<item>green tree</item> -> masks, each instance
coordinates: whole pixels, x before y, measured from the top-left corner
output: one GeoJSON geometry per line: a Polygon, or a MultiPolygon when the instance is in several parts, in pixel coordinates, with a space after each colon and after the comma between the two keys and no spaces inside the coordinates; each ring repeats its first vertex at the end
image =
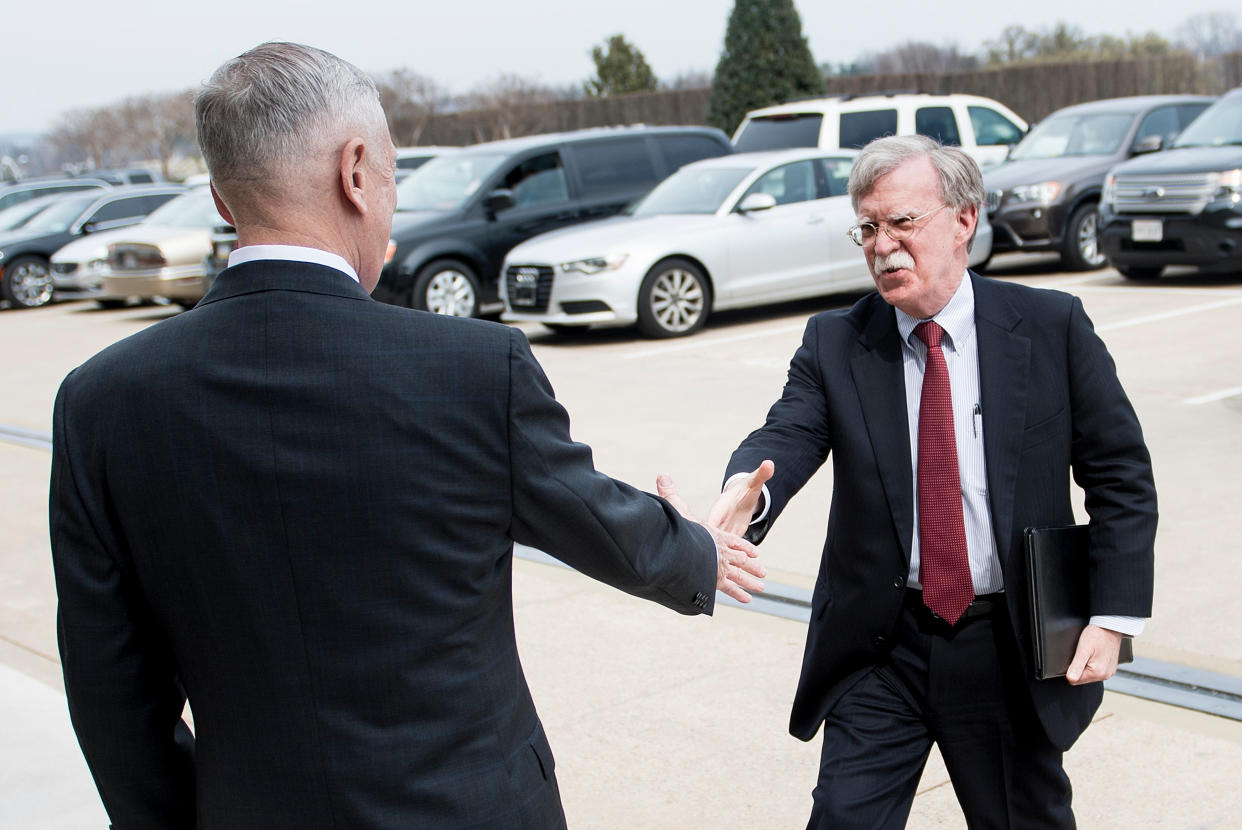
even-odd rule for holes
{"type": "Polygon", "coordinates": [[[619,33],[610,37],[603,46],[592,47],[591,55],[596,67],[596,75],[585,83],[585,90],[588,95],[594,97],[633,92],[654,91],[657,87],[657,79],[640,50],[619,33]]]}
{"type": "Polygon", "coordinates": [[[824,80],[810,52],[793,0],[736,0],[728,22],[723,51],[715,71],[707,117],[708,123],[731,133],[749,110],[804,96],[824,94],[824,80]]]}

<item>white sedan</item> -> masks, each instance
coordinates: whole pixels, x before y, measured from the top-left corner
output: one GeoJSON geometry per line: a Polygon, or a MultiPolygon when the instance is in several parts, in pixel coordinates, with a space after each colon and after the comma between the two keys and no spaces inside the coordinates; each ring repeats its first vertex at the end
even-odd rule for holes
{"type": "MultiPolygon", "coordinates": [[[[712,311],[784,301],[873,286],[862,251],[845,234],[856,218],[845,190],[855,151],[807,149],[729,155],[689,164],[658,185],[623,216],[540,235],[513,248],[505,259],[501,289],[505,321],[537,321],[557,331],[577,326],[636,324],[649,337],[688,336],[701,328],[712,311]]],[[[972,264],[987,260],[992,236],[982,213],[971,259],[972,264]]]]}

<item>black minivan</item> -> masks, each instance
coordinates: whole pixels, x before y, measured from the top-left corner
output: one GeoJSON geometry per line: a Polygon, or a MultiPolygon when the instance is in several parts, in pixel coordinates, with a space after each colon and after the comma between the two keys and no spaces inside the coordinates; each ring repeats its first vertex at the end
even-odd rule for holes
{"type": "Polygon", "coordinates": [[[476,316],[500,310],[499,273],[505,254],[517,244],[540,233],[613,215],[686,163],[733,152],[727,136],[717,128],[636,126],[592,129],[483,143],[430,160],[398,185],[398,203],[391,236],[396,248],[373,293],[376,300],[458,316],[476,316]]]}

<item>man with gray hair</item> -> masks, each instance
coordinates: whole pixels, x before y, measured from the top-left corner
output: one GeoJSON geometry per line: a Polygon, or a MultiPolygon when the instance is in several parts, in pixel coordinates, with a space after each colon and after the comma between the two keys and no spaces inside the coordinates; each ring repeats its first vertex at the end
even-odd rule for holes
{"type": "Polygon", "coordinates": [[[114,827],[127,829],[555,828],[564,826],[552,755],[523,677],[512,624],[511,568],[514,541],[544,549],[586,574],[685,614],[711,613],[717,588],[742,601],[762,586],[752,544],[683,519],[669,503],[596,472],[589,448],[571,441],[567,419],[520,331],[492,323],[443,317],[371,301],[389,240],[394,204],[394,150],[373,83],[356,68],[319,49],[269,42],[224,64],[197,95],[197,128],[219,209],[237,227],[239,246],[200,305],[108,348],[66,378],[56,401],[50,518],[65,682],[73,725],[114,827]],[[181,717],[188,697],[194,735],[181,717]]]}
{"type": "Polygon", "coordinates": [[[824,726],[822,759],[809,828],[891,828],[904,826],[930,746],[937,743],[971,828],[1067,828],[1075,826],[1062,755],[1085,728],[1102,699],[1102,682],[1115,672],[1122,634],[1136,634],[1151,610],[1156,503],[1149,454],[1112,360],[1075,296],[980,278],[965,268],[983,194],[980,170],[963,152],[914,135],[879,139],[863,149],[852,168],[849,189],[858,218],[848,234],[862,249],[878,289],[848,309],[813,316],[791,364],[787,384],[763,426],[744,440],[728,463],[725,488],[707,521],[760,542],[791,498],[832,453],[834,491],[801,674],[790,722],[791,734],[808,741],[824,726]],[[1025,528],[1073,524],[1070,473],[1085,491],[1090,523],[1090,619],[1065,678],[1033,678],[1022,538],[1025,528]]]}

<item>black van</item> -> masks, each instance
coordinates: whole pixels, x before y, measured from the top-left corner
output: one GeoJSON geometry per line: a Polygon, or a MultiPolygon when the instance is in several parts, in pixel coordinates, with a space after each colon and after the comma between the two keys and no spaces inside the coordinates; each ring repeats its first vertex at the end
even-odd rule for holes
{"type": "Polygon", "coordinates": [[[718,129],[703,127],[652,127],[638,126],[594,129],[527,137],[479,144],[430,160],[398,185],[398,203],[391,233],[396,249],[372,294],[377,300],[458,316],[474,316],[501,310],[498,292],[500,270],[505,254],[517,244],[540,233],[615,214],[685,163],[733,152],[727,136],[718,129]]]}
{"type": "Polygon", "coordinates": [[[1106,180],[1100,206],[1100,242],[1108,262],[1127,278],[1138,280],[1157,278],[1166,265],[1183,265],[1215,270],[1242,271],[1242,86],[1230,92],[1201,114],[1179,135],[1168,151],[1132,159],[1113,168],[1106,180]]]}

